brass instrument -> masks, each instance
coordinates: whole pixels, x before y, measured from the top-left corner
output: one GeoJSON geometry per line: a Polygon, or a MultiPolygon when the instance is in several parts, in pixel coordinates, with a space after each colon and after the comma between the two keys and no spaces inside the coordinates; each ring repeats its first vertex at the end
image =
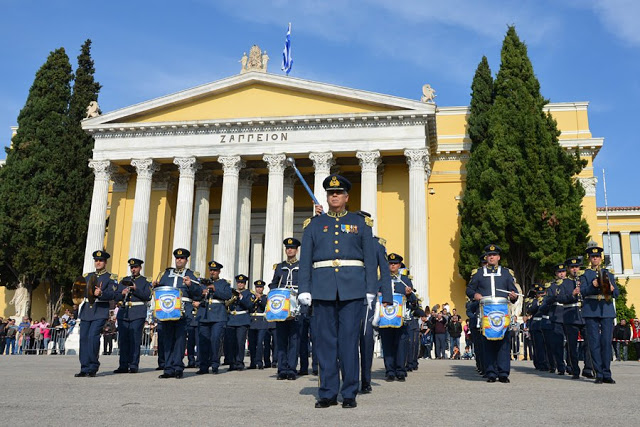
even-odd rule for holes
{"type": "Polygon", "coordinates": [[[596,268],[597,276],[597,282],[600,289],[604,297],[605,301],[609,302],[612,299],[611,284],[607,271],[601,268],[599,264],[596,268]]]}
{"type": "Polygon", "coordinates": [[[86,278],[81,276],[77,278],[72,287],[72,297],[73,303],[79,305],[83,303],[86,298],[91,306],[95,303],[96,298],[94,294],[95,290],[99,285],[96,276],[92,273],[87,282],[86,278]]]}
{"type": "Polygon", "coordinates": [[[232,289],[232,292],[233,296],[229,300],[225,301],[225,305],[227,308],[227,309],[239,299],[239,297],[240,293],[235,289],[232,289]]]}

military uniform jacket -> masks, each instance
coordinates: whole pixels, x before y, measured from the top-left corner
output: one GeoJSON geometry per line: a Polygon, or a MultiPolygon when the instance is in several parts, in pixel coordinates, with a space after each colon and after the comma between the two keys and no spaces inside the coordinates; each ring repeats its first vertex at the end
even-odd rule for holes
{"type": "MultiPolygon", "coordinates": [[[[597,270],[589,268],[580,276],[581,286],[581,291],[583,298],[583,303],[582,316],[585,318],[616,318],[615,308],[613,299],[606,301],[603,299],[593,299],[589,296],[595,296],[602,295],[602,289],[594,287],[592,283],[597,277],[597,270]]],[[[607,274],[611,283],[614,287],[612,294],[612,298],[617,298],[619,295],[619,290],[614,277],[608,270],[603,269],[605,274],[607,274]]]]}
{"type": "MultiPolygon", "coordinates": [[[[407,313],[411,314],[417,308],[418,302],[417,298],[414,292],[406,296],[406,287],[413,289],[413,285],[411,279],[406,275],[401,274],[399,275],[390,275],[391,281],[392,286],[385,286],[390,289],[393,288],[393,293],[404,295],[406,298],[406,307],[407,313]]],[[[408,326],[412,326],[410,321],[408,326]]],[[[381,288],[384,289],[385,285],[381,288]]]]}
{"type": "Polygon", "coordinates": [[[548,287],[546,293],[542,300],[539,304],[538,313],[538,317],[542,317],[541,321],[541,329],[545,330],[549,330],[553,329],[553,325],[551,321],[550,314],[550,310],[551,306],[548,301],[549,293],[549,289],[548,287]]]}
{"type": "Polygon", "coordinates": [[[226,326],[250,326],[250,315],[249,311],[254,303],[251,300],[252,292],[246,289],[241,292],[242,299],[237,299],[228,307],[229,313],[229,318],[226,326]]]}
{"type": "Polygon", "coordinates": [[[105,271],[99,273],[95,272],[88,273],[85,277],[85,279],[88,283],[91,276],[96,276],[97,282],[97,286],[99,286],[102,292],[101,297],[96,297],[96,301],[90,306],[88,300],[89,293],[94,291],[88,285],[85,292],[85,301],[82,307],[79,315],[81,320],[86,321],[91,321],[101,319],[108,319],[109,317],[110,306],[109,301],[114,300],[116,292],[118,288],[118,284],[116,280],[116,276],[111,274],[105,270],[105,271]]]}
{"type": "Polygon", "coordinates": [[[266,309],[267,303],[267,296],[262,294],[259,298],[257,295],[250,295],[253,300],[253,304],[249,311],[251,318],[250,329],[268,329],[269,325],[269,322],[267,322],[264,314],[266,309]]]}
{"type": "Polygon", "coordinates": [[[533,298],[531,302],[527,308],[527,312],[532,316],[530,328],[531,331],[540,331],[542,328],[542,323],[541,321],[542,315],[539,311],[539,307],[542,301],[538,298],[533,298]]]}
{"type": "Polygon", "coordinates": [[[472,300],[467,300],[465,307],[467,316],[469,319],[469,326],[472,328],[478,329],[478,316],[479,302],[472,300]]]}
{"type": "Polygon", "coordinates": [[[365,298],[367,293],[376,295],[377,287],[377,267],[376,252],[371,227],[371,220],[361,215],[344,211],[338,214],[330,212],[312,218],[305,228],[302,241],[299,277],[299,293],[310,293],[315,300],[333,301],[337,300],[346,301],[365,298]],[[340,261],[350,261],[363,262],[364,266],[349,266],[341,265],[340,261]],[[320,266],[316,263],[327,263],[332,263],[327,266],[320,266]]]}
{"type": "MultiPolygon", "coordinates": [[[[271,284],[269,284],[269,289],[285,288],[290,289],[297,294],[299,291],[298,287],[299,265],[299,261],[297,260],[290,264],[286,259],[280,263],[275,265],[274,274],[271,284]]],[[[301,304],[300,309],[300,314],[306,315],[309,311],[309,307],[301,304]]]]}
{"type": "Polygon", "coordinates": [[[117,320],[130,320],[143,319],[147,317],[148,304],[151,294],[151,283],[143,276],[138,276],[134,278],[131,276],[127,276],[120,283],[116,292],[115,297],[116,301],[122,303],[117,314],[117,320]],[[127,287],[122,283],[126,283],[127,277],[135,283],[136,289],[129,292],[126,296],[122,295],[122,291],[127,287]]]}
{"type": "Polygon", "coordinates": [[[178,288],[182,291],[182,301],[184,312],[184,314],[188,324],[194,322],[195,317],[193,313],[193,306],[192,301],[198,301],[202,295],[202,288],[199,284],[199,280],[195,275],[193,271],[187,268],[178,271],[177,269],[171,267],[166,269],[157,286],[166,286],[178,288]],[[187,286],[183,283],[183,279],[187,276],[191,278],[191,285],[187,286]]]}
{"type": "Polygon", "coordinates": [[[579,277],[575,278],[564,278],[559,287],[560,291],[557,298],[559,302],[563,304],[563,323],[567,325],[584,325],[584,319],[582,318],[581,311],[580,300],[578,296],[574,296],[573,292],[577,285],[580,281],[579,277]]]}
{"type": "Polygon", "coordinates": [[[382,294],[382,298],[383,302],[391,303],[393,299],[392,296],[392,289],[388,286],[384,287],[381,285],[390,283],[391,279],[391,276],[388,264],[388,260],[385,246],[381,244],[378,238],[374,236],[374,240],[376,243],[376,254],[377,262],[379,270],[378,289],[382,294]]]}
{"type": "Polygon", "coordinates": [[[515,279],[510,269],[499,266],[493,268],[488,266],[477,269],[473,272],[466,290],[467,296],[473,300],[476,293],[478,293],[484,297],[492,296],[492,278],[493,280],[493,289],[495,289],[495,293],[493,296],[497,297],[508,298],[508,293],[498,291],[498,290],[518,292],[515,286],[515,279]]]}
{"type": "Polygon", "coordinates": [[[201,323],[226,322],[228,319],[227,309],[224,302],[232,298],[232,293],[230,283],[224,279],[219,279],[213,282],[215,290],[211,292],[206,288],[204,288],[197,313],[197,320],[201,323]]]}
{"type": "Polygon", "coordinates": [[[558,297],[560,292],[560,285],[562,282],[562,280],[558,279],[551,282],[549,287],[547,290],[547,295],[545,299],[545,303],[549,305],[549,313],[550,319],[552,323],[563,323],[563,308],[562,304],[558,301],[558,297]]]}

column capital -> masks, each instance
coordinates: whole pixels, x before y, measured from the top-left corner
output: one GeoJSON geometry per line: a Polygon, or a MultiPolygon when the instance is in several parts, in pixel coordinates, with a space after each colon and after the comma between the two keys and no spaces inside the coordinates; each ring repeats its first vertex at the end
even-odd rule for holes
{"type": "Polygon", "coordinates": [[[213,175],[209,170],[207,171],[203,171],[195,173],[195,185],[197,189],[210,188],[217,180],[217,176],[213,175]]]}
{"type": "Polygon", "coordinates": [[[286,167],[286,163],[285,162],[286,158],[286,154],[265,154],[263,157],[263,161],[265,161],[269,170],[269,174],[283,174],[286,167]]]}
{"type": "Polygon", "coordinates": [[[430,159],[429,150],[426,148],[422,149],[406,149],[403,154],[406,156],[410,171],[415,170],[424,170],[427,179],[431,173],[430,159]]]}
{"type": "Polygon", "coordinates": [[[309,153],[309,157],[312,161],[316,170],[323,170],[328,172],[331,167],[335,165],[335,160],[331,152],[317,153],[309,153]]]}
{"type": "Polygon", "coordinates": [[[293,186],[297,180],[298,179],[297,175],[293,169],[287,169],[284,174],[284,185],[287,186],[293,186]]]}
{"type": "Polygon", "coordinates": [[[223,166],[224,175],[226,176],[231,175],[238,176],[240,169],[246,167],[246,163],[242,159],[240,156],[234,155],[228,156],[220,156],[217,161],[223,166]]]}
{"type": "Polygon", "coordinates": [[[176,157],[173,161],[179,168],[181,178],[195,178],[195,173],[202,168],[202,165],[198,163],[195,157],[176,157]]]}
{"type": "Polygon", "coordinates": [[[160,168],[159,164],[152,159],[146,158],[148,159],[133,159],[130,164],[135,167],[138,178],[147,179],[152,179],[153,173],[159,170],[160,168]]]}
{"type": "Polygon", "coordinates": [[[111,179],[112,179],[114,183],[112,189],[113,192],[126,192],[130,176],[130,173],[117,173],[112,175],[111,179]]]}
{"type": "Polygon", "coordinates": [[[363,172],[377,172],[378,165],[382,164],[381,163],[381,156],[379,151],[358,151],[355,156],[359,159],[359,163],[363,172]]]}
{"type": "Polygon", "coordinates": [[[110,180],[112,175],[117,171],[117,167],[111,164],[110,160],[89,160],[88,166],[93,169],[96,180],[110,180]]]}
{"type": "Polygon", "coordinates": [[[175,182],[172,177],[170,173],[166,172],[160,172],[153,175],[152,181],[152,190],[171,191],[174,189],[175,182]]]}
{"type": "Polygon", "coordinates": [[[239,188],[250,188],[253,184],[257,176],[254,171],[254,169],[245,169],[239,172],[239,188]]]}
{"type": "Polygon", "coordinates": [[[585,196],[588,197],[595,197],[596,195],[596,185],[598,181],[596,177],[588,177],[584,178],[577,178],[580,183],[582,186],[585,192],[585,196]]]}

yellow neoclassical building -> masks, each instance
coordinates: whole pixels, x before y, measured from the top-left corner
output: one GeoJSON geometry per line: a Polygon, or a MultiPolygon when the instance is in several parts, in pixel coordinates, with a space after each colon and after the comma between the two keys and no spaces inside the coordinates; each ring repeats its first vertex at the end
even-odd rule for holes
{"type": "MultiPolygon", "coordinates": [[[[443,107],[436,104],[269,73],[243,70],[241,74],[84,120],[82,127],[96,139],[91,166],[95,173],[84,270],[92,270],[91,252],[104,247],[112,256],[108,268],[121,277],[128,274],[126,259],[133,257],[144,259],[144,275],[155,277],[172,263],[172,249],[182,246],[191,249],[191,268],[204,273],[207,260],[215,259],[224,265],[222,276],[230,279],[238,273],[249,274],[252,283],[256,279],[271,280],[272,266],[283,258],[282,239],[291,235],[301,238],[303,220],[312,215],[313,203],[285,159],[292,156],[318,200],[325,201],[321,181],[331,173],[341,173],[353,182],[348,210],[364,210],[373,214],[375,234],[387,239],[387,250],[403,255],[425,304],[449,302],[452,307],[463,307],[465,282],[457,271],[460,222],[457,207],[464,190],[470,142],[465,128],[469,107],[443,107]]],[[[603,214],[596,207],[593,160],[603,145],[603,138],[591,136],[587,102],[550,103],[546,108],[558,122],[561,146],[567,150],[577,150],[587,165],[578,178],[585,188],[584,213],[596,241],[603,242],[603,214]]],[[[636,217],[624,217],[615,230],[621,238],[622,258],[626,277],[640,277],[629,238],[637,238],[640,227],[640,209],[634,208],[636,217]]],[[[630,285],[630,296],[640,302],[640,293],[630,285]]],[[[10,314],[6,304],[11,294],[5,292],[5,314],[10,314]]],[[[42,310],[34,300],[34,310],[42,310]]]]}

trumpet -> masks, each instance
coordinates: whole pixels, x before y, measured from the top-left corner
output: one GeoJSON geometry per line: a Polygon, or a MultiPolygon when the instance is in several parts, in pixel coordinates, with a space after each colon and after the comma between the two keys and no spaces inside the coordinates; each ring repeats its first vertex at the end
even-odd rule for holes
{"type": "Polygon", "coordinates": [[[606,302],[611,301],[612,297],[611,287],[611,283],[609,277],[608,272],[602,268],[601,268],[599,264],[596,268],[597,273],[597,277],[598,287],[600,288],[606,302]]]}

